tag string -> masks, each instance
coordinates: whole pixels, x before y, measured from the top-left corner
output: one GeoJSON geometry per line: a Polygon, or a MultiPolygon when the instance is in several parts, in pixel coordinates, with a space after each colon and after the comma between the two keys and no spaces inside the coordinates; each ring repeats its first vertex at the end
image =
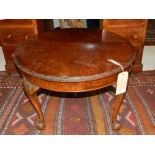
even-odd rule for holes
{"type": "Polygon", "coordinates": [[[114,64],[121,67],[121,69],[124,73],[124,69],[122,65],[118,62],[112,59],[108,59],[107,61],[112,63],[113,64],[114,64]]]}

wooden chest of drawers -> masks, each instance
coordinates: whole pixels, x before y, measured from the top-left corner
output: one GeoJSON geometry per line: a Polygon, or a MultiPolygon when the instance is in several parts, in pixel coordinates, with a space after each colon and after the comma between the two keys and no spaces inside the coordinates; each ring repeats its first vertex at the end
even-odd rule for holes
{"type": "Polygon", "coordinates": [[[107,20],[103,20],[103,29],[116,33],[122,36],[123,37],[127,38],[132,44],[135,48],[136,52],[136,57],[135,64],[134,64],[132,72],[135,73],[141,72],[143,66],[141,61],[142,61],[143,50],[144,46],[145,34],[146,36],[147,23],[148,21],[144,19],[139,19],[137,20],[133,19],[127,20],[129,19],[105,19],[107,20]]]}
{"type": "Polygon", "coordinates": [[[0,20],[0,40],[6,62],[6,63],[5,67],[7,72],[12,73],[16,71],[16,70],[15,66],[13,62],[12,55],[17,46],[25,40],[29,38],[31,36],[39,33],[40,32],[45,31],[44,22],[43,20],[25,19],[20,19],[15,20],[9,19],[5,19],[7,20],[0,20]]]}

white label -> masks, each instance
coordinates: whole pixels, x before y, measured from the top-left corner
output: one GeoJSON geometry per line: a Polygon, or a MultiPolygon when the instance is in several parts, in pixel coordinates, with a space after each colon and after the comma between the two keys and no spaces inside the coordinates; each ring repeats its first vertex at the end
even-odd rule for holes
{"type": "Polygon", "coordinates": [[[116,95],[118,95],[126,92],[127,85],[128,81],[128,72],[126,71],[124,72],[122,72],[118,74],[117,82],[116,91],[116,95]]]}

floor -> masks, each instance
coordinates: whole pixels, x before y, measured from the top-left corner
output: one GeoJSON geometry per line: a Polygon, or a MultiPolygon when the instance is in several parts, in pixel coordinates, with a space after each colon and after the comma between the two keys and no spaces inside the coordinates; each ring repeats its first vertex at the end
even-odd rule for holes
{"type": "MultiPolygon", "coordinates": [[[[144,49],[143,57],[142,60],[143,66],[143,70],[155,70],[155,46],[145,46],[144,49]]],[[[2,49],[0,46],[0,71],[4,71],[5,69],[5,61],[2,49]]]]}

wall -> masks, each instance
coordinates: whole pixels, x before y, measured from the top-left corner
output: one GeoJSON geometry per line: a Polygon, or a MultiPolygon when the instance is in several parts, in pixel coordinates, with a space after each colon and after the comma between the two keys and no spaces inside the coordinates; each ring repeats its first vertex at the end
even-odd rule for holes
{"type": "Polygon", "coordinates": [[[6,65],[5,61],[2,49],[0,46],[0,71],[4,71],[5,69],[5,63],[6,65]]]}
{"type": "Polygon", "coordinates": [[[143,70],[155,70],[155,46],[145,46],[144,49],[143,57],[142,60],[143,66],[143,70]]]}

